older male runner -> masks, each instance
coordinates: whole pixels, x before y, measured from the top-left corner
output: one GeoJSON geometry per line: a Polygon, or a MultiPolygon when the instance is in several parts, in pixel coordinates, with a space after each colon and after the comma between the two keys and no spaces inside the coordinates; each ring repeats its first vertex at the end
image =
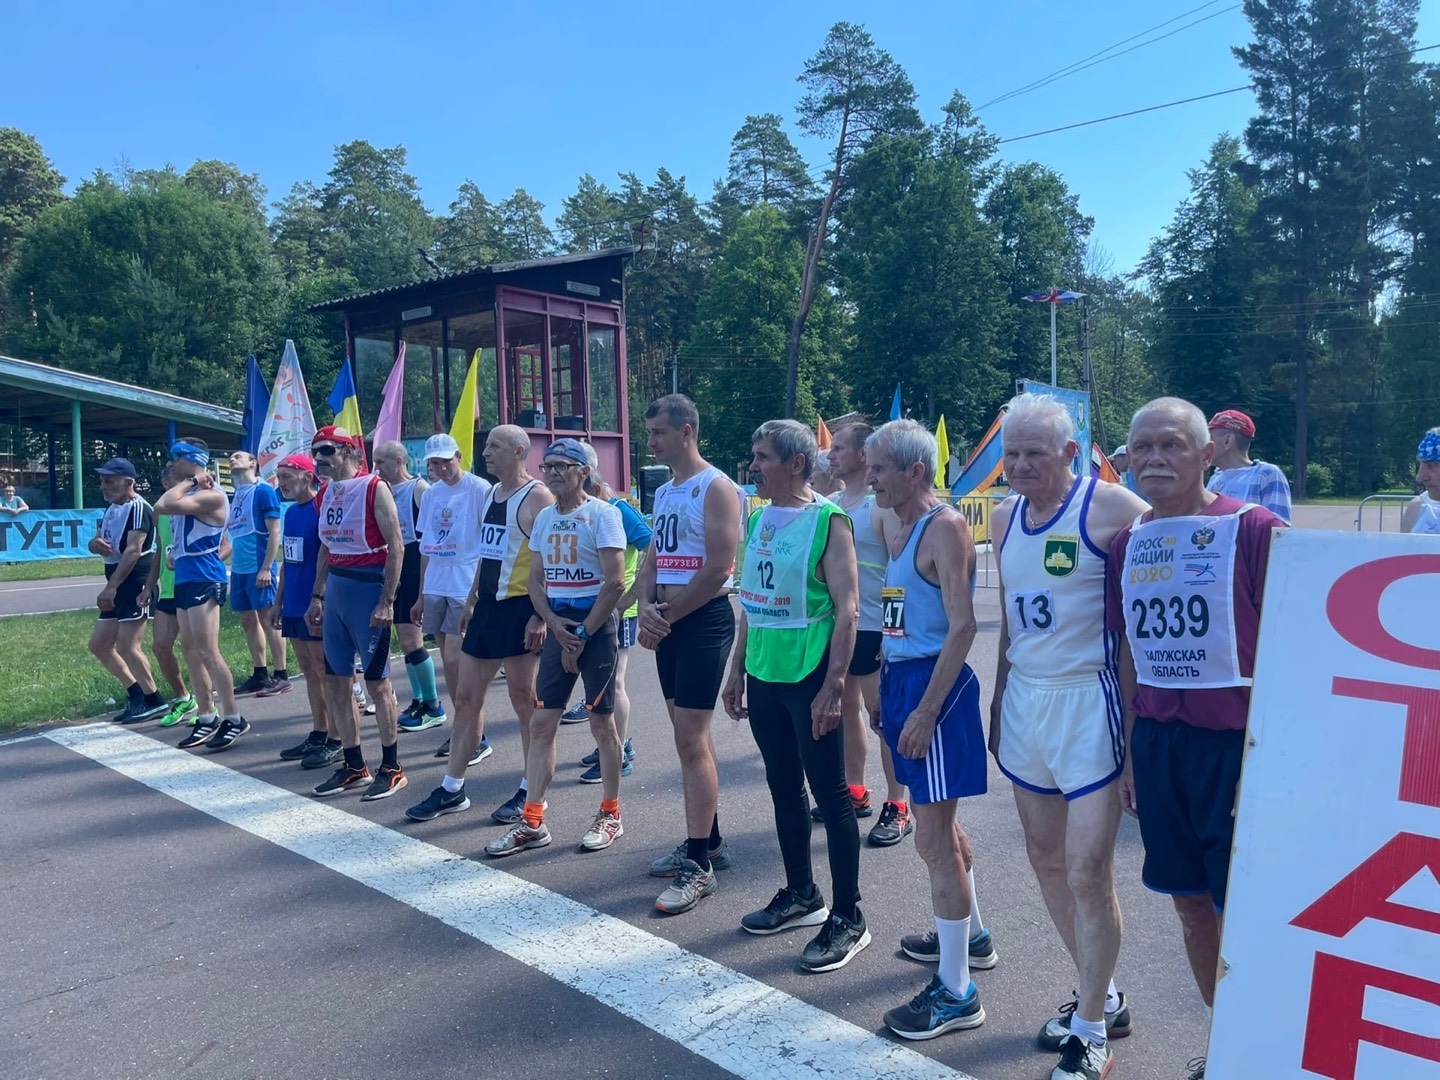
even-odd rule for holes
{"type": "Polygon", "coordinates": [[[88,549],[102,557],[107,582],[96,598],[99,616],[90,641],[90,651],[108,672],[118,679],[127,696],[127,706],[115,719],[118,723],[131,724],[162,718],[170,707],[160,695],[142,646],[148,610],[139,602],[155,560],[156,536],[154,509],[135,489],[136,473],[133,464],[126,458],[113,458],[96,470],[107,507],[88,549]]]}
{"type": "Polygon", "coordinates": [[[1424,490],[1406,505],[1402,513],[1402,532],[1435,535],[1440,535],[1440,427],[1428,429],[1417,448],[1416,465],[1416,480],[1424,490]]]}
{"type": "Polygon", "coordinates": [[[843,511],[808,487],[817,450],[812,430],[792,419],[764,422],[753,434],[750,473],[758,495],[770,502],[750,515],[740,584],[741,628],[723,696],[726,712],[736,720],[748,717],[765,769],[787,881],[767,906],[741,918],[742,929],[764,936],[791,927],[820,925],[819,934],[804,947],[799,963],[808,972],[825,972],[843,967],[872,940],[859,905],[859,834],[846,778],[841,713],[844,679],[854,648],[857,599],[857,570],[849,520],[843,511]],[[825,818],[833,907],[828,909],[813,877],[807,779],[825,818]]]}
{"type": "Polygon", "coordinates": [[[321,798],[366,785],[362,800],[379,800],[395,794],[408,783],[398,759],[397,705],[389,678],[390,633],[403,556],[400,525],[391,489],[375,474],[359,474],[364,447],[360,437],[334,425],[320,428],[312,440],[312,454],[320,479],[327,481],[321,500],[318,528],[321,545],[314,588],[305,619],[312,634],[321,633],[325,665],[324,689],[327,719],[342,742],[343,764],[312,792],[321,798]],[[373,775],[366,765],[352,689],[353,666],[357,653],[368,692],[375,705],[382,752],[382,763],[373,775]]]}
{"type": "Polygon", "coordinates": [[[434,662],[424,645],[422,628],[413,615],[421,594],[422,564],[421,541],[423,530],[419,523],[419,509],[429,482],[423,478],[411,476],[408,470],[408,450],[399,440],[387,440],[375,445],[373,455],[375,470],[391,488],[399,520],[404,549],[400,581],[396,593],[393,628],[405,661],[405,669],[412,692],[412,702],[399,714],[398,725],[401,732],[424,730],[445,723],[446,715],[438,699],[434,662]]]}
{"type": "Polygon", "coordinates": [[[676,393],[655,400],[646,411],[648,447],[658,463],[670,467],[672,478],[656,492],[652,525],[654,534],[650,552],[640,568],[636,588],[641,601],[638,643],[656,652],[657,675],[672,725],[681,767],[687,836],[673,851],[651,863],[650,875],[675,878],[657,900],[657,908],[671,915],[686,911],[715,890],[714,871],[728,867],[731,860],[718,826],[718,777],[710,724],[725,676],[725,665],[735,638],[735,618],[728,594],[738,545],[742,494],[724,473],[703,459],[698,450],[699,417],[693,401],[676,393]]]}
{"type": "Polygon", "coordinates": [[[1121,918],[1114,888],[1114,848],[1121,814],[1116,784],[1124,763],[1123,710],[1117,672],[1117,640],[1104,629],[1105,572],[1114,535],[1148,507],[1124,487],[1074,475],[1070,466],[1079,449],[1070,410],[1052,397],[1025,393],[1011,400],[1002,428],[1004,470],[1014,494],[995,509],[991,519],[1001,583],[1001,641],[991,708],[989,745],[1002,772],[1011,779],[1031,863],[1053,921],[1077,968],[1080,991],[1039,1033],[1039,1046],[1062,1054],[1051,1080],[1095,1080],[1113,1067],[1109,1040],[1130,1034],[1130,1010],[1112,980],[1121,940],[1121,918]]]}
{"type": "Polygon", "coordinates": [[[553,502],[551,491],[528,473],[526,463],[530,445],[528,432],[514,425],[499,425],[490,431],[482,454],[489,472],[499,480],[482,499],[478,565],[460,616],[461,651],[457,681],[451,693],[455,712],[451,737],[441,749],[449,764],[441,785],[425,800],[407,810],[407,817],[421,821],[470,808],[463,786],[467,768],[492,752],[484,736],[484,707],[487,691],[503,664],[509,699],[518,721],[522,755],[522,777],[516,795],[491,813],[492,820],[512,826],[522,820],[528,784],[524,771],[536,701],[537,655],[545,643],[546,630],[531,601],[528,588],[531,554],[529,542],[539,510],[553,502]]]}
{"type": "MultiPolygon", "coordinates": [[[[174,565],[174,539],[171,517],[155,514],[156,553],[151,562],[151,568],[139,601],[141,606],[150,608],[152,620],[152,645],[156,660],[175,695],[168,710],[158,721],[160,727],[169,727],[192,720],[198,713],[198,705],[186,682],[186,678],[175,652],[180,637],[175,596],[174,565]]],[[[170,464],[162,470],[161,489],[168,489],[175,481],[170,464]]]]}
{"type": "Polygon", "coordinates": [[[577,677],[582,677],[590,722],[600,752],[603,782],[600,810],[580,845],[586,851],[607,848],[623,833],[619,799],[621,744],[615,725],[613,684],[618,647],[615,605],[625,591],[623,556],[625,537],[619,510],[585,491],[591,467],[583,444],[572,438],[560,438],[546,448],[541,469],[555,502],[539,511],[529,542],[531,554],[529,593],[536,612],[549,629],[539,668],[537,700],[526,757],[527,794],[520,822],[485,847],[487,855],[500,857],[551,843],[551,835],[544,822],[544,798],[555,772],[555,735],[577,677]]]}
{"type": "MultiPolygon", "coordinates": [[[[971,597],[976,554],[963,516],[937,502],[933,488],[940,458],[935,437],[915,420],[896,420],[881,427],[866,442],[867,475],[878,505],[894,510],[902,527],[890,544],[883,598],[883,651],[879,717],[871,717],[890,747],[898,780],[909,787],[916,826],[915,843],[929,874],[939,972],[908,1004],[888,1011],[883,1020],[891,1031],[907,1039],[931,1039],[952,1030],[978,1027],[986,1017],[970,973],[973,879],[966,874],[972,859],[969,842],[956,818],[957,799],[986,792],[986,760],[977,677],[966,662],[977,628],[971,597]]],[[[985,954],[980,966],[994,966],[987,935],[981,939],[985,954]]]]}
{"type": "Polygon", "coordinates": [[[343,748],[337,730],[331,731],[324,692],[324,650],[320,635],[314,634],[305,619],[312,598],[320,556],[319,522],[321,505],[319,480],[314,460],[307,455],[293,454],[282,459],[275,471],[282,495],[292,504],[286,509],[283,524],[281,570],[272,620],[294,649],[305,682],[313,729],[303,742],[280,751],[280,760],[299,761],[305,769],[317,769],[333,766],[343,759],[343,748]]]}
{"type": "Polygon", "coordinates": [[[194,727],[177,746],[187,749],[201,747],[216,751],[226,750],[251,727],[239,713],[232,674],[219,646],[220,610],[228,594],[227,573],[221,555],[229,512],[229,498],[209,471],[209,449],[200,439],[190,438],[172,444],[170,472],[175,482],[154,505],[157,513],[178,518],[175,545],[175,597],[181,644],[199,708],[194,727]],[[223,716],[215,715],[213,701],[218,694],[223,716]]]}
{"type": "Polygon", "coordinates": [[[1289,524],[1292,512],[1290,487],[1284,474],[1278,466],[1264,461],[1251,460],[1250,449],[1256,434],[1255,424],[1249,416],[1237,410],[1224,410],[1215,414],[1207,425],[1215,447],[1213,462],[1215,470],[1206,486],[1208,490],[1237,500],[1262,506],[1289,524]]]}
{"type": "Polygon", "coordinates": [[[227,530],[231,544],[230,609],[238,613],[253,665],[253,673],[236,687],[237,696],[267,692],[267,696],[290,691],[284,640],[272,624],[281,540],[281,509],[279,496],[270,484],[257,481],[255,456],[241,449],[230,454],[229,462],[234,494],[230,502],[227,530]],[[273,679],[267,666],[267,646],[274,669],[273,679]]]}
{"type": "MultiPolygon", "coordinates": [[[[1140,492],[1154,509],[1120,531],[1111,544],[1107,578],[1106,630],[1124,634],[1118,656],[1129,752],[1120,783],[1121,807],[1138,818],[1145,855],[1142,879],[1148,888],[1171,896],[1182,925],[1184,943],[1196,982],[1207,1006],[1213,1004],[1234,824],[1233,814],[1243,753],[1262,597],[1272,531],[1285,523],[1267,509],[1205,490],[1204,474],[1214,449],[1204,416],[1195,405],[1177,398],[1157,398],[1135,413],[1127,439],[1140,492]]],[[[1203,1077],[1203,1063],[1191,1076],[1203,1077]]]]}

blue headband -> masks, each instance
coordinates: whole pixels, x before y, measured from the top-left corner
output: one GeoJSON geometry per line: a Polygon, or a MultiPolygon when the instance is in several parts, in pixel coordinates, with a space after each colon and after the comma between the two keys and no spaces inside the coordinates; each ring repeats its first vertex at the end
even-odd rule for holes
{"type": "Polygon", "coordinates": [[[171,446],[170,451],[171,456],[191,462],[199,467],[204,468],[208,465],[210,458],[208,451],[192,444],[182,441],[178,441],[171,446]]]}
{"type": "Polygon", "coordinates": [[[1429,462],[1440,462],[1440,434],[1435,431],[1429,431],[1422,438],[1417,451],[1417,460],[1429,462]]]}

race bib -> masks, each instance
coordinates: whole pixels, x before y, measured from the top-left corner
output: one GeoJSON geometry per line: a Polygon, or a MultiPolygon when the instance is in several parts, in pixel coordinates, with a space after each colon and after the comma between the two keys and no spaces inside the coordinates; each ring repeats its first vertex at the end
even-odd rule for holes
{"type": "Polygon", "coordinates": [[[882,611],[882,635],[890,637],[900,638],[905,636],[904,610],[905,606],[905,588],[896,586],[886,586],[881,589],[882,611]]]}
{"type": "Polygon", "coordinates": [[[480,558],[485,560],[504,561],[508,551],[508,525],[502,524],[481,523],[480,528],[480,536],[477,548],[480,558]]]}
{"type": "Polygon", "coordinates": [[[1055,632],[1054,596],[1048,589],[1030,592],[1017,592],[1010,594],[1011,609],[1007,611],[1009,631],[1012,637],[1031,634],[1051,634],[1055,632]]]}
{"type": "Polygon", "coordinates": [[[304,562],[304,544],[303,537],[285,536],[283,542],[283,558],[286,563],[297,564],[304,562]]]}

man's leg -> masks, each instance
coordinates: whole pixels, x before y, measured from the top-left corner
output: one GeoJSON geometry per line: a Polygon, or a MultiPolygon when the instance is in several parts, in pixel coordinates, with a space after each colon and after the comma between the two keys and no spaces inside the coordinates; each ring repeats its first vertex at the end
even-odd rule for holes
{"type": "MultiPolygon", "coordinates": [[[[313,730],[326,732],[332,736],[338,738],[328,720],[329,708],[326,701],[323,650],[321,642],[295,639],[293,643],[299,668],[305,677],[308,702],[311,713],[313,730]]],[[[349,714],[352,709],[348,708],[344,711],[349,714]]]]}
{"type": "MultiPolygon", "coordinates": [[[[881,760],[886,783],[885,801],[907,806],[908,794],[907,788],[896,779],[892,755],[887,743],[881,738],[881,760]]],[[[880,675],[878,671],[870,675],[860,677],[859,682],[863,701],[867,716],[873,717],[879,708],[880,686],[880,675]]]]}
{"type": "Polygon", "coordinates": [[[861,682],[866,676],[847,675],[844,681],[842,693],[842,715],[844,766],[846,783],[851,789],[864,788],[869,735],[867,717],[863,707],[864,703],[861,682]]]}
{"type": "Polygon", "coordinates": [[[1121,811],[1117,785],[1113,783],[1070,801],[1065,845],[1068,892],[1073,898],[1075,913],[1076,962],[1080,980],[1078,1017],[1102,1023],[1107,994],[1121,946],[1122,923],[1113,877],[1114,852],[1121,811]]]}
{"type": "Polygon", "coordinates": [[[526,757],[527,804],[543,804],[555,771],[555,737],[563,709],[536,708],[529,724],[530,734],[526,757]]]}
{"type": "Polygon", "coordinates": [[[969,923],[971,911],[971,896],[966,874],[963,833],[956,818],[956,799],[914,805],[916,849],[927,867],[939,946],[939,976],[948,991],[957,997],[967,995],[970,987],[968,960],[969,923]]]}
{"type": "Polygon", "coordinates": [[[500,659],[480,659],[463,652],[458,659],[457,679],[452,689],[454,714],[446,776],[447,780],[463,781],[469,761],[479,746],[484,729],[483,712],[486,693],[502,663],[500,659]]]}
{"type": "MultiPolygon", "coordinates": [[[[613,687],[614,705],[613,724],[622,748],[628,736],[628,727],[631,704],[625,679],[628,668],[628,659],[633,647],[618,649],[614,671],[614,683],[613,687]]],[[[604,766],[603,747],[601,747],[602,779],[604,766]]]]}
{"type": "Polygon", "coordinates": [[[274,627],[272,620],[275,605],[271,604],[258,612],[259,620],[264,632],[264,642],[268,647],[275,675],[280,678],[281,673],[289,674],[285,639],[280,628],[274,627]]]}
{"type": "MultiPolygon", "coordinates": [[[[524,652],[503,660],[508,697],[517,718],[523,756],[527,762],[532,733],[532,719],[536,711],[536,681],[540,658],[536,653],[524,652]]],[[[495,669],[492,669],[486,687],[494,679],[495,669]]]]}
{"type": "Polygon", "coordinates": [[[1068,806],[1062,795],[1049,795],[1028,791],[1016,784],[1012,788],[1026,843],[1026,850],[1050,916],[1078,970],[1081,962],[1076,938],[1077,916],[1076,902],[1069,885],[1066,855],[1068,819],[1068,806]]]}
{"type": "Polygon", "coordinates": [[[394,629],[405,664],[405,669],[412,695],[412,700],[433,706],[438,703],[433,659],[424,647],[422,628],[412,623],[396,623],[394,629]]]}
{"type": "Polygon", "coordinates": [[[261,611],[254,609],[239,611],[242,628],[250,655],[252,666],[258,671],[266,671],[266,638],[261,611]]]}
{"type": "Polygon", "coordinates": [[[182,651],[190,677],[200,717],[214,717],[214,685],[210,669],[207,665],[204,644],[203,619],[197,619],[214,601],[210,601],[202,607],[177,609],[177,624],[182,651]]]}
{"type": "Polygon", "coordinates": [[[458,634],[435,633],[435,636],[441,657],[447,689],[451,697],[452,711],[455,706],[456,689],[459,681],[459,673],[462,654],[461,650],[462,636],[458,634]]]}
{"type": "Polygon", "coordinates": [[[1215,910],[1212,895],[1207,892],[1202,894],[1173,896],[1172,900],[1181,922],[1186,952],[1198,987],[1206,1005],[1213,1007],[1220,948],[1221,914],[1215,910]]]}
{"type": "Polygon", "coordinates": [[[135,683],[139,685],[142,693],[148,697],[156,693],[157,687],[147,658],[141,645],[147,621],[144,617],[135,619],[120,621],[116,634],[115,651],[129,670],[135,683]]]}
{"type": "Polygon", "coordinates": [[[167,682],[176,696],[183,699],[190,693],[182,670],[174,651],[179,633],[179,623],[176,615],[156,611],[154,618],[152,637],[153,647],[156,659],[167,682]]]}
{"type": "Polygon", "coordinates": [[[89,644],[89,650],[108,672],[118,680],[124,690],[136,682],[127,665],[118,653],[116,647],[119,624],[117,619],[101,619],[96,622],[89,644]]]}
{"type": "Polygon", "coordinates": [[[197,629],[201,642],[200,647],[224,716],[228,717],[240,715],[236,700],[233,677],[219,647],[220,605],[213,599],[200,606],[188,610],[192,625],[197,629]]]}
{"type": "Polygon", "coordinates": [[[712,710],[680,708],[666,701],[671,714],[675,743],[681,766],[687,835],[690,839],[711,838],[718,811],[718,774],[711,732],[712,710]]]}

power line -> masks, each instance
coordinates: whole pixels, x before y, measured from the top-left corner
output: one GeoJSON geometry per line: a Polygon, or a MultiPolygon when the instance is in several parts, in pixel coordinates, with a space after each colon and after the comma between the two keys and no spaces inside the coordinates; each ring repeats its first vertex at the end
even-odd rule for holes
{"type": "Polygon", "coordinates": [[[977,107],[978,111],[1023,95],[1089,68],[1163,40],[1201,23],[1237,9],[1242,5],[1235,4],[1157,37],[1118,52],[1112,52],[1121,46],[1150,34],[1172,23],[1212,6],[1221,0],[1210,1],[1103,49],[1024,86],[1001,95],[977,107]]]}

